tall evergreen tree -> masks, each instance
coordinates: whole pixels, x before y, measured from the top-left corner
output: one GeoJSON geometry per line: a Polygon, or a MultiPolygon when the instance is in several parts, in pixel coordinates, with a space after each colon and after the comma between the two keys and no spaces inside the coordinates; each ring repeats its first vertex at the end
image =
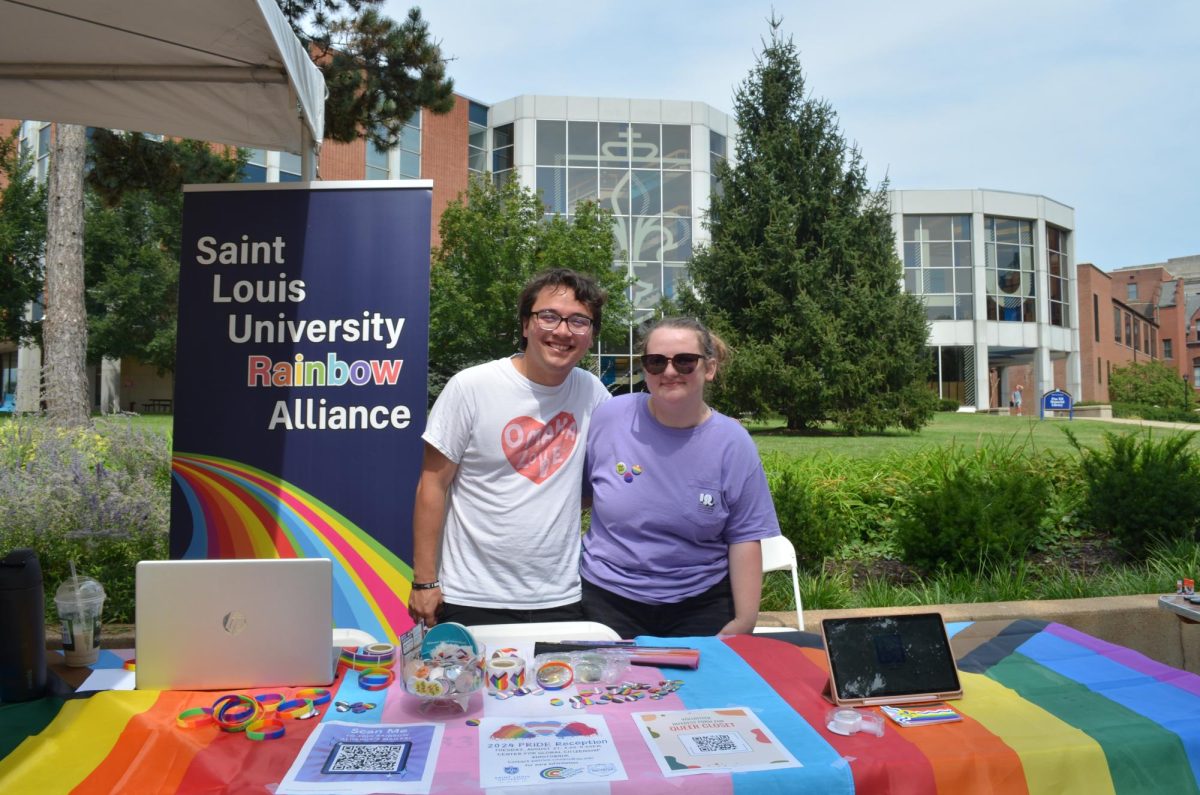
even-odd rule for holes
{"type": "Polygon", "coordinates": [[[739,132],[736,163],[718,166],[708,220],[712,243],[693,258],[691,274],[696,294],[684,298],[685,306],[707,318],[737,350],[713,397],[720,407],[739,414],[782,415],[793,430],[830,420],[851,434],[894,426],[917,429],[930,420],[935,402],[927,387],[926,324],[920,299],[900,292],[901,264],[895,252],[885,185],[870,189],[859,150],[845,141],[831,105],[808,95],[797,51],[790,37],[783,38],[778,19],[771,19],[770,37],[750,74],[734,95],[739,132]]]}
{"type": "Polygon", "coordinates": [[[43,394],[47,409],[47,417],[54,423],[65,426],[85,426],[90,420],[90,404],[86,372],[87,322],[84,295],[83,221],[84,203],[83,192],[86,140],[84,127],[72,124],[59,124],[55,133],[49,173],[43,330],[43,394]]]}
{"type": "Polygon", "coordinates": [[[521,329],[516,313],[518,296],[524,284],[536,273],[556,266],[569,268],[595,276],[608,293],[601,328],[601,339],[615,343],[626,338],[629,310],[627,276],[613,268],[614,246],[611,216],[589,201],[576,206],[570,221],[558,215],[546,222],[541,198],[513,178],[497,186],[489,176],[473,178],[467,191],[445,209],[439,227],[442,245],[433,251],[430,301],[429,388],[431,401],[455,372],[469,366],[517,352],[521,329]]]}
{"type": "Polygon", "coordinates": [[[411,8],[402,23],[379,13],[384,0],[277,0],[300,41],[307,45],[314,61],[323,73],[327,89],[325,127],[326,137],[346,143],[364,135],[383,148],[397,140],[404,124],[422,106],[436,113],[446,113],[454,107],[453,82],[446,74],[446,63],[438,43],[432,39],[418,7],[411,8]]]}

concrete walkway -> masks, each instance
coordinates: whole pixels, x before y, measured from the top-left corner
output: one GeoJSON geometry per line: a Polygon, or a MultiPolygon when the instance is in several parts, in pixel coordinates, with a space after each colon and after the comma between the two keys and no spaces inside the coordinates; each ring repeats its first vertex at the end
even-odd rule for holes
{"type": "Polygon", "coordinates": [[[1124,425],[1131,425],[1152,428],[1167,428],[1165,429],[1200,431],[1200,423],[1190,423],[1159,421],[1138,419],[1112,418],[1085,417],[1076,417],[1070,421],[1101,422],[1124,425]]]}

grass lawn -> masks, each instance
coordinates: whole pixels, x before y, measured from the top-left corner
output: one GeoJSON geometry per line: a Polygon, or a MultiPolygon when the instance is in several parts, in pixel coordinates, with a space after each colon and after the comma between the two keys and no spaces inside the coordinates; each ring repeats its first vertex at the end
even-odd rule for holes
{"type": "Polygon", "coordinates": [[[120,422],[128,420],[136,427],[148,430],[153,430],[170,438],[173,428],[173,415],[153,414],[155,415],[146,415],[111,417],[96,417],[97,422],[120,422]]]}
{"type": "MultiPolygon", "coordinates": [[[[1020,417],[938,411],[929,426],[916,433],[892,430],[882,435],[848,437],[821,430],[807,433],[788,432],[781,423],[749,425],[750,431],[761,452],[778,452],[790,455],[803,456],[824,453],[864,459],[881,458],[893,453],[916,452],[927,447],[944,447],[952,444],[970,448],[978,447],[990,442],[1022,446],[1031,451],[1048,450],[1071,454],[1073,450],[1064,431],[1068,427],[1085,447],[1102,447],[1104,431],[1121,434],[1146,432],[1137,426],[1093,420],[1039,420],[1035,417],[1020,417]]],[[[1152,428],[1151,432],[1156,439],[1185,432],[1174,429],[1152,428]]],[[[1191,442],[1193,447],[1200,450],[1200,436],[1191,442]]]]}

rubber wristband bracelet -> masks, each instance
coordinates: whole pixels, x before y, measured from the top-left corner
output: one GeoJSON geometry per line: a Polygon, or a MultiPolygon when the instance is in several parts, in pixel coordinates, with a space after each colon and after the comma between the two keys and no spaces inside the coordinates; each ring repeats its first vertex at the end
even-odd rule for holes
{"type": "Polygon", "coordinates": [[[395,674],[393,670],[385,668],[369,668],[359,673],[358,683],[363,690],[370,691],[374,691],[383,690],[387,688],[394,682],[395,674]]]}
{"type": "Polygon", "coordinates": [[[412,590],[428,590],[441,588],[440,580],[433,580],[435,581],[424,583],[418,583],[414,582],[411,586],[412,590]]]}
{"type": "Polygon", "coordinates": [[[205,707],[186,709],[177,716],[177,725],[181,728],[190,729],[212,724],[214,722],[211,708],[205,707]]]}
{"type": "Polygon", "coordinates": [[[259,741],[279,739],[285,735],[285,728],[282,722],[276,719],[265,719],[254,722],[246,728],[245,733],[246,738],[253,741],[259,741]]]}
{"type": "Polygon", "coordinates": [[[307,688],[297,691],[294,695],[295,698],[302,699],[308,699],[312,701],[313,706],[319,706],[329,702],[331,698],[331,694],[329,690],[324,688],[307,688]]]}
{"type": "Polygon", "coordinates": [[[277,706],[276,715],[281,718],[290,719],[300,719],[300,716],[306,716],[315,709],[311,699],[304,699],[298,698],[286,701],[277,706]]]}

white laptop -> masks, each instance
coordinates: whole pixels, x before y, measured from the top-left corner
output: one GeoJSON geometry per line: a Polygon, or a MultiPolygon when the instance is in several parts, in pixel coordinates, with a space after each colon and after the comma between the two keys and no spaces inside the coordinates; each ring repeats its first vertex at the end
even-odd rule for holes
{"type": "Polygon", "coordinates": [[[331,653],[332,625],[332,563],[327,559],[206,560],[142,561],[136,567],[136,688],[151,690],[201,690],[285,686],[315,686],[331,684],[335,669],[331,653]]]}

